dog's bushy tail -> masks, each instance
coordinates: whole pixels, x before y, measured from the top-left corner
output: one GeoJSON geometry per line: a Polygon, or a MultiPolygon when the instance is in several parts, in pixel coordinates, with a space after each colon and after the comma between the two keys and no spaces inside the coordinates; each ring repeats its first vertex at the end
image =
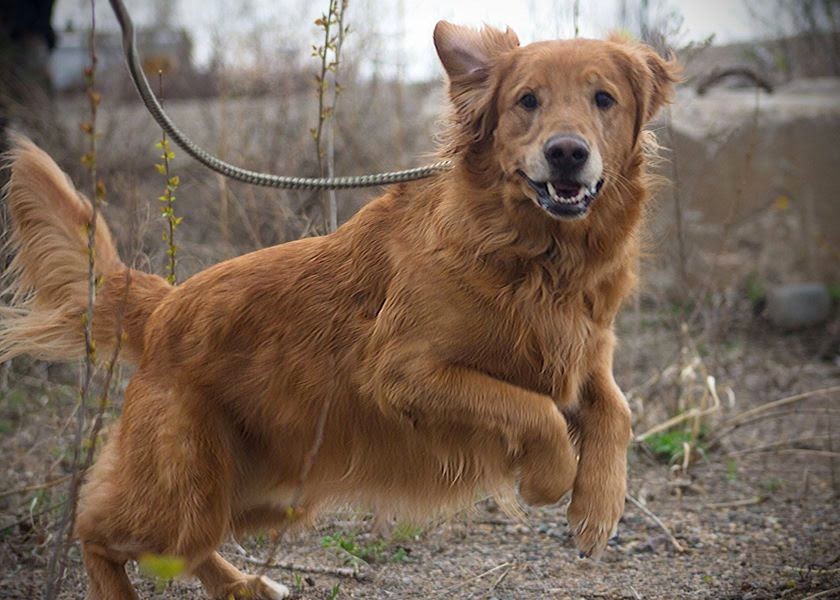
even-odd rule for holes
{"type": "MultiPolygon", "coordinates": [[[[0,362],[22,354],[53,361],[71,360],[84,356],[84,320],[88,302],[88,276],[89,266],[88,229],[92,216],[91,203],[75,189],[69,179],[46,153],[25,138],[15,137],[6,161],[11,171],[5,194],[10,223],[6,245],[7,264],[3,274],[2,305],[0,309],[0,362]]],[[[96,223],[95,256],[96,296],[93,324],[93,339],[98,357],[104,358],[108,349],[113,347],[118,329],[122,329],[121,359],[136,362],[142,353],[145,322],[161,300],[172,288],[163,278],[127,268],[120,259],[106,223],[100,213],[96,223]]]]}

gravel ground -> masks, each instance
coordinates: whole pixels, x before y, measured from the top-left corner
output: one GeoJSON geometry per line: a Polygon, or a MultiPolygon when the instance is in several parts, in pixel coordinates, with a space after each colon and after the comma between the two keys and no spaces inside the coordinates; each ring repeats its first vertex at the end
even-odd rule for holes
{"type": "MultiPolygon", "coordinates": [[[[618,533],[600,561],[579,560],[568,536],[563,506],[527,511],[523,522],[508,517],[490,499],[477,504],[472,512],[419,528],[397,527],[384,535],[368,514],[349,511],[324,516],[316,528],[285,540],[276,557],[295,568],[267,568],[265,573],[292,588],[298,598],[406,598],[711,599],[840,598],[840,516],[836,494],[840,485],[840,458],[831,470],[839,394],[818,395],[792,404],[775,417],[746,425],[700,455],[687,471],[656,458],[644,445],[634,445],[630,455],[630,492],[670,531],[677,543],[641,508],[629,502],[618,533]],[[370,555],[367,562],[354,561],[358,578],[339,576],[353,553],[370,555]],[[335,548],[339,538],[349,551],[335,548]]],[[[66,485],[8,493],[66,475],[69,421],[75,398],[71,371],[17,362],[8,377],[9,386],[0,403],[0,598],[30,599],[40,597],[56,511],[43,511],[61,502],[66,485]]],[[[714,438],[727,418],[764,402],[840,384],[837,336],[838,322],[804,334],[774,334],[747,312],[714,343],[697,341],[696,371],[715,375],[724,405],[705,436],[714,438]]],[[[666,375],[687,356],[668,319],[645,314],[623,318],[624,343],[617,357],[617,373],[636,410],[636,433],[662,421],[676,394],[666,375]]],[[[143,598],[167,599],[202,598],[199,584],[181,579],[162,587],[129,567],[143,598]]],[[[72,548],[63,598],[83,598],[86,583],[76,547],[72,548]]],[[[260,537],[242,542],[251,557],[264,557],[273,544],[260,537]]],[[[248,564],[238,548],[229,543],[222,553],[249,572],[261,572],[261,566],[248,564]]]]}

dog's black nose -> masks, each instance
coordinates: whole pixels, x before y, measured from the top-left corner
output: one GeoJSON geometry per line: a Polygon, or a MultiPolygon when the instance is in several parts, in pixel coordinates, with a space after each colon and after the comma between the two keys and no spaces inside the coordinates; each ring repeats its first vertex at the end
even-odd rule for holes
{"type": "Polygon", "coordinates": [[[548,140],[544,147],[544,154],[549,164],[554,168],[563,173],[570,174],[581,168],[586,162],[590,154],[588,145],[585,140],[576,135],[561,134],[554,136],[548,140]]]}

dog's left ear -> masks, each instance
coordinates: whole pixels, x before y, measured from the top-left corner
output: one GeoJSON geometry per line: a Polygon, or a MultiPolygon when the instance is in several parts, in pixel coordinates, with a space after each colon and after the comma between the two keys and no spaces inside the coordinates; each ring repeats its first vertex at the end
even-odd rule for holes
{"type": "Polygon", "coordinates": [[[437,52],[447,74],[449,83],[449,93],[455,112],[455,117],[462,130],[463,142],[468,144],[480,141],[490,133],[494,119],[492,106],[496,83],[493,66],[501,55],[519,46],[518,36],[509,27],[504,31],[487,26],[479,30],[440,21],[434,29],[434,41],[437,52]]]}
{"type": "Polygon", "coordinates": [[[621,46],[620,58],[636,99],[636,118],[634,139],[638,139],[641,128],[656,115],[661,108],[673,98],[675,84],[680,80],[681,68],[675,58],[664,59],[648,45],[632,41],[625,36],[613,34],[609,40],[621,46]]]}

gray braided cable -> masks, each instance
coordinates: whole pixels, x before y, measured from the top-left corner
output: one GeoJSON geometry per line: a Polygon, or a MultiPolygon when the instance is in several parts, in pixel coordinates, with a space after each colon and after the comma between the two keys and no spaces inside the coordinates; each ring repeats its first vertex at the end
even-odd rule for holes
{"type": "Polygon", "coordinates": [[[219,159],[198,146],[175,126],[163,109],[153,92],[141,67],[137,53],[135,32],[133,23],[122,0],[109,0],[122,30],[122,41],[128,68],[133,81],[145,105],[155,120],[175,143],[196,160],[210,169],[232,179],[253,185],[296,190],[365,188],[422,179],[451,168],[451,161],[445,160],[421,167],[377,174],[328,178],[314,178],[283,176],[257,172],[240,168],[219,159]]]}

